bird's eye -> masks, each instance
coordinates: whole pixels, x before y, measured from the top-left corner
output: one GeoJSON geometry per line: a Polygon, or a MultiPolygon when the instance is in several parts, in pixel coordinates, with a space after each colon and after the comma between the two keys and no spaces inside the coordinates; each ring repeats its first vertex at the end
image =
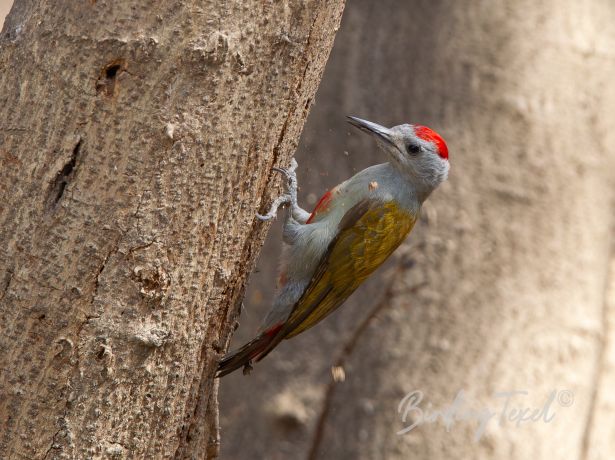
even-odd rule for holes
{"type": "Polygon", "coordinates": [[[406,147],[408,152],[412,155],[414,155],[418,154],[421,150],[421,146],[415,143],[408,143],[406,147]]]}

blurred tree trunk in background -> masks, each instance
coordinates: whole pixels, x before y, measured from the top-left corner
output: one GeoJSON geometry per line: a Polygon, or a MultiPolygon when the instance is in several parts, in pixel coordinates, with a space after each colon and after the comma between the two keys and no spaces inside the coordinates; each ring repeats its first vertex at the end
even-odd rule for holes
{"type": "MultiPolygon", "coordinates": [[[[615,67],[615,6],[608,1],[482,2],[417,1],[407,2],[357,0],[349,4],[298,154],[304,198],[348,177],[357,168],[383,161],[370,138],[357,134],[348,140],[343,115],[352,114],[391,126],[404,122],[424,123],[443,133],[451,151],[451,178],[428,202],[420,225],[398,252],[396,260],[323,324],[278,348],[249,377],[230,375],[222,388],[223,458],[415,459],[474,458],[521,459],[607,459],[613,451],[614,396],[606,391],[614,373],[613,325],[607,321],[606,289],[613,214],[615,87],[611,82],[615,67]],[[551,406],[557,417],[550,423],[501,424],[492,419],[479,443],[472,442],[479,422],[459,421],[447,432],[442,422],[424,425],[401,437],[395,433],[413,422],[403,423],[397,411],[401,398],[414,389],[426,394],[421,408],[449,406],[461,388],[471,408],[501,410],[504,401],[492,393],[527,389],[529,395],[512,398],[511,407],[543,407],[551,390],[573,392],[572,406],[566,407],[565,392],[551,406]],[[340,359],[344,366],[347,381],[330,385],[329,367],[340,359]]],[[[272,263],[262,262],[263,272],[254,277],[246,302],[248,327],[238,330],[241,339],[249,338],[267,305],[274,279],[272,263]]],[[[266,247],[280,246],[276,236],[266,247]]]]}
{"type": "Polygon", "coordinates": [[[0,27],[2,26],[6,15],[8,14],[13,3],[13,0],[0,0],[0,27]]]}
{"type": "Polygon", "coordinates": [[[6,21],[0,41],[0,350],[0,458],[203,458],[215,456],[218,445],[217,385],[212,377],[235,320],[236,304],[267,227],[254,220],[255,211],[277,191],[266,189],[271,165],[288,163],[314,95],[341,16],[343,1],[233,2],[39,2],[18,0],[6,21]]]}

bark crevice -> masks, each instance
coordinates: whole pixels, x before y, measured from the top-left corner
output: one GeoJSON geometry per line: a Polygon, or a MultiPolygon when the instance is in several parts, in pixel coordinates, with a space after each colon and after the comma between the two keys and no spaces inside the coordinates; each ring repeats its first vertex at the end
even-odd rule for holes
{"type": "Polygon", "coordinates": [[[48,200],[49,205],[52,209],[55,208],[64,195],[65,190],[69,183],[73,178],[76,170],[78,159],[81,153],[82,141],[81,137],[79,137],[72,151],[70,158],[56,175],[51,184],[48,195],[48,200]]]}

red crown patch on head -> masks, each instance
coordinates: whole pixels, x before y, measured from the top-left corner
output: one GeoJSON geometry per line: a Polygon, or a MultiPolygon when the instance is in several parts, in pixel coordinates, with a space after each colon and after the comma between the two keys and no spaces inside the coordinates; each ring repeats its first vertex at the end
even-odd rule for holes
{"type": "Polygon", "coordinates": [[[414,125],[414,128],[416,136],[425,141],[429,142],[433,142],[437,147],[439,156],[444,159],[448,160],[448,148],[443,138],[437,133],[428,127],[420,125],[414,125]]]}

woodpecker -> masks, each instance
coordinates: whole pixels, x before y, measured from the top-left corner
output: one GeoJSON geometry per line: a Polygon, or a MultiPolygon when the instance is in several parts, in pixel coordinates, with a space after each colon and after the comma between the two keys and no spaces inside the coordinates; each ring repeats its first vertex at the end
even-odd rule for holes
{"type": "Polygon", "coordinates": [[[430,128],[421,125],[403,124],[389,128],[355,117],[348,117],[349,123],[374,137],[378,145],[388,157],[388,162],[369,167],[325,193],[311,214],[298,206],[297,195],[296,160],[292,160],[290,169],[273,168],[287,177],[287,192],[276,199],[266,215],[256,215],[261,220],[266,221],[276,217],[277,209],[283,204],[289,205],[283,228],[283,240],[284,246],[276,295],[273,304],[255,338],[240,348],[224,356],[218,365],[217,378],[244,366],[244,374],[252,370],[252,361],[260,361],[284,339],[289,339],[310,328],[341,306],[369,275],[383,263],[404,240],[415,224],[422,204],[436,187],[447,178],[449,169],[448,148],[442,137],[430,128]]]}

